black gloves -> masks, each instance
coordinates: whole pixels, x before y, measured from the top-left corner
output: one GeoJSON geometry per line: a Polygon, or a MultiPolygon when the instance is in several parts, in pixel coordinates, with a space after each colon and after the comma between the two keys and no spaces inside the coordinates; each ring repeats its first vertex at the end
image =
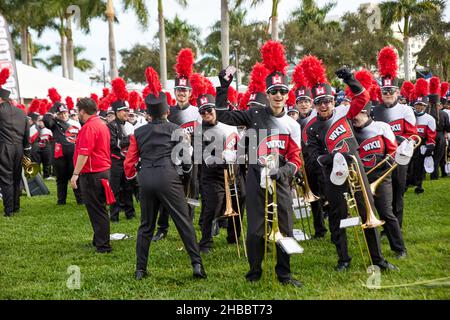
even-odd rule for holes
{"type": "Polygon", "coordinates": [[[303,176],[302,171],[299,170],[295,175],[294,179],[295,179],[296,184],[301,185],[303,185],[304,181],[304,177],[303,176]]]}
{"type": "Polygon", "coordinates": [[[58,103],[55,103],[49,110],[48,112],[52,114],[56,114],[58,110],[58,103]]]}
{"type": "Polygon", "coordinates": [[[326,167],[332,164],[333,158],[332,154],[325,154],[327,155],[322,155],[317,158],[317,161],[321,167],[326,167]]]}
{"type": "Polygon", "coordinates": [[[229,80],[227,80],[225,78],[226,74],[226,70],[224,69],[222,70],[221,70],[218,77],[222,88],[228,88],[231,84],[234,76],[230,75],[229,80]]]}
{"type": "Polygon", "coordinates": [[[364,91],[364,87],[361,85],[359,81],[355,79],[353,74],[352,73],[348,68],[344,67],[342,67],[335,72],[336,76],[344,81],[349,87],[354,94],[357,95],[364,91]]]}
{"type": "Polygon", "coordinates": [[[296,170],[296,166],[289,162],[277,169],[271,169],[269,172],[270,177],[274,180],[278,180],[288,178],[292,178],[294,175],[296,170]]]}

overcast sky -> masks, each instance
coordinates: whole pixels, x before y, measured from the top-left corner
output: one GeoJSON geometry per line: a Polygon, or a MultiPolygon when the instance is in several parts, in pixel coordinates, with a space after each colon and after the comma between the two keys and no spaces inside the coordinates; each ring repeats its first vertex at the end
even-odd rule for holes
{"type": "MultiPolygon", "coordinates": [[[[136,43],[145,44],[151,43],[158,29],[157,14],[157,0],[147,0],[150,14],[150,20],[149,27],[145,30],[139,27],[135,15],[131,12],[124,13],[121,6],[122,0],[113,0],[119,21],[115,26],[115,33],[117,56],[120,65],[120,50],[132,48],[136,43]]],[[[185,9],[179,6],[175,0],[163,0],[165,18],[171,19],[176,15],[199,27],[204,38],[208,33],[210,28],[220,17],[220,0],[188,0],[189,6],[185,9]]],[[[83,46],[87,49],[81,56],[94,62],[98,70],[102,69],[101,57],[108,57],[108,28],[107,23],[99,19],[91,22],[91,33],[86,35],[75,29],[74,38],[74,44],[83,46]]],[[[268,21],[271,11],[271,5],[272,1],[266,0],[259,6],[255,8],[249,8],[247,18],[248,22],[257,20],[268,21]]],[[[360,4],[370,2],[367,0],[337,0],[337,6],[329,15],[339,16],[348,11],[356,11],[360,4]]],[[[59,35],[54,31],[46,31],[42,36],[37,42],[50,45],[52,49],[50,53],[41,55],[44,57],[58,52],[59,35]]],[[[279,7],[279,13],[280,21],[283,22],[289,18],[289,13],[299,6],[300,1],[294,0],[281,0],[279,7]]],[[[90,84],[89,73],[81,73],[75,69],[75,80],[90,84]]],[[[317,3],[321,6],[328,2],[328,0],[318,0],[317,3]]],[[[446,9],[446,20],[450,19],[450,8],[446,9]]],[[[62,69],[56,68],[53,72],[60,75],[62,69]]],[[[109,71],[109,62],[107,61],[105,70],[109,71]]]]}

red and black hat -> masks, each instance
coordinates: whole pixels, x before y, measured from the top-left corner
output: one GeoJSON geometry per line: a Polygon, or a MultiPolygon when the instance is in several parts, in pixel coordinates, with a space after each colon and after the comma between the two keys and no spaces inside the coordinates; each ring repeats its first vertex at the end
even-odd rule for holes
{"type": "Polygon", "coordinates": [[[297,64],[292,75],[292,79],[294,84],[295,100],[296,102],[301,99],[313,100],[312,99],[312,94],[310,88],[308,88],[306,84],[306,80],[303,73],[303,70],[300,64],[297,64]]]}
{"type": "Polygon", "coordinates": [[[28,110],[28,115],[33,121],[37,121],[39,117],[40,113],[39,114],[40,101],[37,99],[33,99],[30,104],[28,110]]]}
{"type": "Polygon", "coordinates": [[[416,82],[414,89],[414,105],[419,104],[428,105],[429,101],[428,95],[429,93],[429,86],[428,82],[424,79],[423,78],[419,78],[416,82]]]}
{"type": "Polygon", "coordinates": [[[381,88],[398,88],[398,80],[397,76],[398,70],[398,57],[393,47],[388,46],[381,49],[378,55],[378,70],[381,77],[381,88]]]}
{"type": "Polygon", "coordinates": [[[177,75],[175,79],[175,89],[186,89],[190,90],[192,89],[190,81],[190,78],[193,73],[194,55],[190,48],[186,48],[179,51],[177,58],[177,62],[175,66],[175,70],[177,75]]]}
{"type": "Polygon", "coordinates": [[[409,81],[404,81],[401,88],[400,93],[407,101],[409,103],[413,101],[414,99],[414,95],[415,87],[413,83],[409,81]]]}
{"type": "Polygon", "coordinates": [[[317,103],[320,99],[325,98],[334,98],[333,90],[326,77],[326,70],[322,61],[315,56],[309,55],[303,58],[300,63],[300,67],[302,68],[306,83],[308,87],[311,87],[311,92],[315,103],[317,103]]]}
{"type": "Polygon", "coordinates": [[[215,108],[215,98],[213,95],[207,94],[201,94],[197,99],[197,105],[200,113],[201,109],[202,110],[206,108],[215,108]]]}
{"type": "Polygon", "coordinates": [[[10,91],[3,88],[2,87],[7,81],[10,75],[10,70],[7,68],[3,68],[0,72],[0,98],[4,99],[8,99],[11,93],[10,91]]]}
{"type": "Polygon", "coordinates": [[[124,110],[129,110],[129,104],[128,102],[129,94],[126,88],[126,84],[124,80],[119,77],[111,81],[112,91],[115,97],[115,99],[111,104],[112,109],[115,113],[116,112],[124,110]]]}
{"type": "Polygon", "coordinates": [[[61,97],[60,95],[55,88],[49,88],[48,91],[48,96],[50,99],[52,103],[52,107],[56,106],[56,112],[59,113],[65,112],[69,112],[69,110],[67,106],[61,102],[61,97]]]}
{"type": "Polygon", "coordinates": [[[448,95],[447,94],[450,86],[448,82],[442,82],[441,84],[440,93],[441,99],[441,103],[443,104],[447,103],[448,99],[448,95]]]}
{"type": "Polygon", "coordinates": [[[191,79],[192,92],[190,100],[191,105],[197,105],[198,99],[201,96],[207,94],[214,96],[216,95],[215,87],[214,86],[211,82],[211,81],[206,78],[202,75],[198,73],[195,73],[191,76],[190,81],[191,79]]]}
{"type": "Polygon", "coordinates": [[[148,84],[146,90],[145,103],[147,107],[147,112],[152,118],[156,118],[160,117],[169,110],[169,108],[166,95],[162,91],[162,87],[157,73],[152,67],[148,67],[145,72],[146,79],[148,84]]]}
{"type": "Polygon", "coordinates": [[[289,91],[288,80],[286,75],[287,61],[285,55],[285,48],[280,42],[276,41],[269,40],[262,46],[261,50],[261,54],[264,66],[265,66],[269,73],[266,78],[266,92],[274,88],[283,88],[289,91]]]}

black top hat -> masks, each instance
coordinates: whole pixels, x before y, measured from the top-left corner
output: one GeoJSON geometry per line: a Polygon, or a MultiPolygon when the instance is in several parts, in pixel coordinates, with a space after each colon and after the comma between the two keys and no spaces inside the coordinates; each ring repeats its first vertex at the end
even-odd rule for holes
{"type": "Polygon", "coordinates": [[[198,97],[197,102],[198,110],[201,111],[201,110],[206,108],[211,107],[215,108],[215,97],[209,94],[203,94],[198,97]]]}
{"type": "Polygon", "coordinates": [[[382,85],[381,83],[381,88],[390,88],[388,87],[398,88],[398,78],[393,78],[389,76],[381,79],[382,85]]]}
{"type": "Polygon", "coordinates": [[[180,77],[176,77],[175,80],[175,89],[186,89],[191,90],[192,88],[190,83],[189,78],[182,76],[180,77]]]}
{"type": "Polygon", "coordinates": [[[334,98],[334,96],[332,88],[329,84],[325,83],[319,83],[312,88],[312,93],[314,100],[314,102],[316,102],[321,98],[334,98]]]}
{"type": "Polygon", "coordinates": [[[300,99],[307,99],[312,100],[312,96],[311,91],[309,88],[303,86],[298,88],[295,91],[296,101],[298,101],[300,99]]]}
{"type": "Polygon", "coordinates": [[[55,103],[52,107],[56,106],[56,112],[59,113],[65,112],[69,112],[69,110],[66,105],[60,102],[55,102],[55,103]]]}
{"type": "Polygon", "coordinates": [[[428,94],[429,103],[434,104],[440,103],[440,96],[437,94],[430,94],[429,96],[428,94]]]}
{"type": "Polygon", "coordinates": [[[153,118],[158,118],[162,116],[163,114],[169,110],[169,106],[168,105],[166,96],[163,92],[159,92],[158,96],[153,95],[155,94],[150,94],[145,98],[145,102],[147,107],[147,113],[153,118]]]}
{"type": "Polygon", "coordinates": [[[113,111],[116,112],[124,110],[129,110],[129,105],[127,101],[125,100],[118,100],[114,102],[111,105],[113,111]]]}
{"type": "Polygon", "coordinates": [[[288,105],[287,110],[288,113],[293,112],[299,113],[298,108],[297,110],[296,106],[289,106],[288,105]]]}
{"type": "Polygon", "coordinates": [[[289,90],[288,84],[288,80],[286,75],[278,71],[275,71],[267,76],[266,79],[266,92],[272,89],[273,88],[284,88],[288,90],[289,90]]]}
{"type": "Polygon", "coordinates": [[[0,87],[0,98],[5,99],[9,99],[9,97],[11,93],[10,91],[0,87]]]}
{"type": "Polygon", "coordinates": [[[258,92],[256,93],[250,94],[248,105],[251,107],[259,106],[264,107],[268,105],[268,102],[266,94],[262,92],[258,92]]]}
{"type": "Polygon", "coordinates": [[[417,104],[421,104],[428,105],[429,101],[429,97],[427,96],[420,96],[415,100],[414,105],[417,104]]]}

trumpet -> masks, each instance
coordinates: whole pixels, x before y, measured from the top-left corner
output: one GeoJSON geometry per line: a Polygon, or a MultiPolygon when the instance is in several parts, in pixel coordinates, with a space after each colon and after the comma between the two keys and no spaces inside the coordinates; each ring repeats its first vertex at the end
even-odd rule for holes
{"type": "Polygon", "coordinates": [[[30,179],[35,177],[39,172],[40,170],[40,166],[38,163],[34,162],[32,162],[30,158],[26,156],[23,156],[22,163],[22,167],[23,167],[26,178],[30,179]]]}

